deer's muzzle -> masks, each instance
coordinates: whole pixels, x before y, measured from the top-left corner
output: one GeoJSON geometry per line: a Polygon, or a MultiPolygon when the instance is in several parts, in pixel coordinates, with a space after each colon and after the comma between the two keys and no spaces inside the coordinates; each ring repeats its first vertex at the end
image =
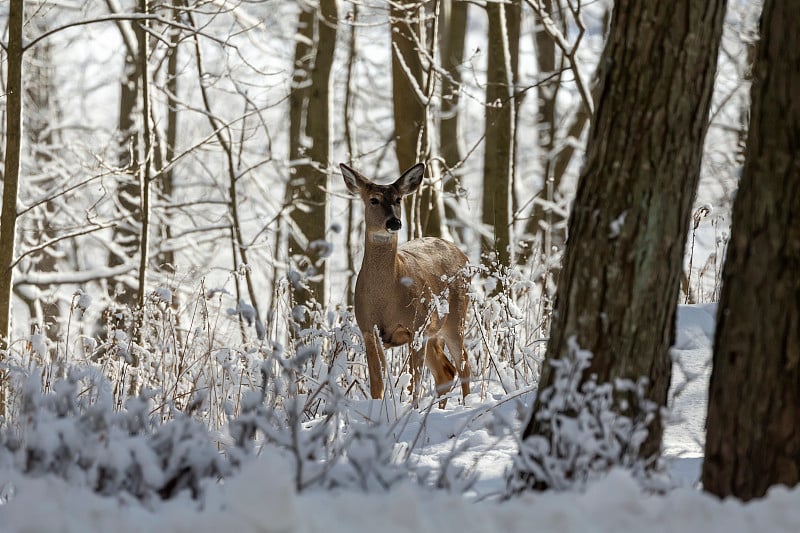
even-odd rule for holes
{"type": "Polygon", "coordinates": [[[391,232],[396,232],[400,230],[402,226],[401,220],[396,217],[392,217],[387,220],[386,225],[386,229],[391,232]]]}

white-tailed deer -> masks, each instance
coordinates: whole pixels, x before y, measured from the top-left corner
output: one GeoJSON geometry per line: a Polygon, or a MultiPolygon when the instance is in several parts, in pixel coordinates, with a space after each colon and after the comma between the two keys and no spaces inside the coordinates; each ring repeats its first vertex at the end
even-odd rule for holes
{"type": "Polygon", "coordinates": [[[384,391],[383,380],[386,364],[384,352],[379,343],[388,348],[409,344],[413,401],[418,401],[423,360],[431,370],[438,395],[444,395],[451,389],[455,376],[459,375],[463,397],[469,394],[470,367],[464,346],[464,329],[468,304],[469,276],[465,269],[467,258],[454,244],[438,238],[426,237],[409,241],[398,247],[398,231],[402,228],[401,207],[403,197],[415,192],[422,182],[425,166],[420,163],[407,170],[392,185],[377,185],[344,163],[340,165],[347,189],[360,196],[364,204],[365,220],[365,241],[363,261],[355,289],[355,315],[365,341],[371,394],[374,399],[382,399],[384,391]],[[437,297],[447,302],[448,312],[440,314],[432,305],[437,297]],[[421,347],[414,349],[414,336],[418,331],[422,337],[421,347]],[[456,365],[445,356],[445,345],[456,365]]]}

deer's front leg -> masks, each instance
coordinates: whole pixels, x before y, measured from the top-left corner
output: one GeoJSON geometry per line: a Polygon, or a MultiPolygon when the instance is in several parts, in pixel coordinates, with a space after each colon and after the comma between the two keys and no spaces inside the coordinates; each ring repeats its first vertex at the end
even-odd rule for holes
{"type": "Polygon", "coordinates": [[[382,347],[378,344],[380,341],[374,331],[362,332],[364,337],[369,376],[370,389],[370,393],[373,399],[383,399],[384,393],[383,376],[385,364],[385,358],[382,347]]]}

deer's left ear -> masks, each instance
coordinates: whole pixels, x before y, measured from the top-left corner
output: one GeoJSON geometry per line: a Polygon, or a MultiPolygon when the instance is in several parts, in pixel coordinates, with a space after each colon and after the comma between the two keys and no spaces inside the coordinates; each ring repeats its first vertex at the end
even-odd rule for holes
{"type": "Polygon", "coordinates": [[[393,185],[403,196],[414,193],[419,187],[421,185],[425,170],[425,165],[422,163],[418,163],[405,171],[398,180],[395,181],[393,185]]]}

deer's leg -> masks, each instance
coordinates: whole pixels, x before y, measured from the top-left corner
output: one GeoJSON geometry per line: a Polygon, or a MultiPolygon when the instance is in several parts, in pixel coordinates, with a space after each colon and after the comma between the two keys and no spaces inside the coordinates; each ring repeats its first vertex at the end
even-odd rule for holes
{"type": "Polygon", "coordinates": [[[460,329],[458,331],[452,332],[446,332],[444,335],[446,345],[455,363],[455,369],[460,379],[463,399],[470,393],[470,387],[471,369],[469,364],[468,355],[464,346],[463,333],[460,329]]]}
{"type": "Polygon", "coordinates": [[[468,355],[465,348],[464,335],[469,304],[468,287],[468,280],[463,278],[461,289],[453,291],[449,300],[450,308],[450,313],[446,318],[446,322],[443,326],[441,333],[456,367],[460,380],[463,399],[470,393],[471,369],[469,363],[468,355]]]}
{"type": "MultiPolygon", "coordinates": [[[[443,396],[449,392],[456,374],[456,368],[446,356],[441,340],[438,338],[431,338],[428,342],[428,349],[426,350],[425,359],[427,365],[431,370],[435,383],[437,396],[443,396]]],[[[446,398],[439,401],[439,407],[444,410],[447,400],[446,398]]]]}
{"type": "Polygon", "coordinates": [[[382,347],[378,345],[379,341],[373,332],[369,332],[363,335],[364,337],[369,375],[370,393],[373,399],[382,399],[384,395],[383,374],[385,366],[385,356],[383,352],[382,347]]]}

